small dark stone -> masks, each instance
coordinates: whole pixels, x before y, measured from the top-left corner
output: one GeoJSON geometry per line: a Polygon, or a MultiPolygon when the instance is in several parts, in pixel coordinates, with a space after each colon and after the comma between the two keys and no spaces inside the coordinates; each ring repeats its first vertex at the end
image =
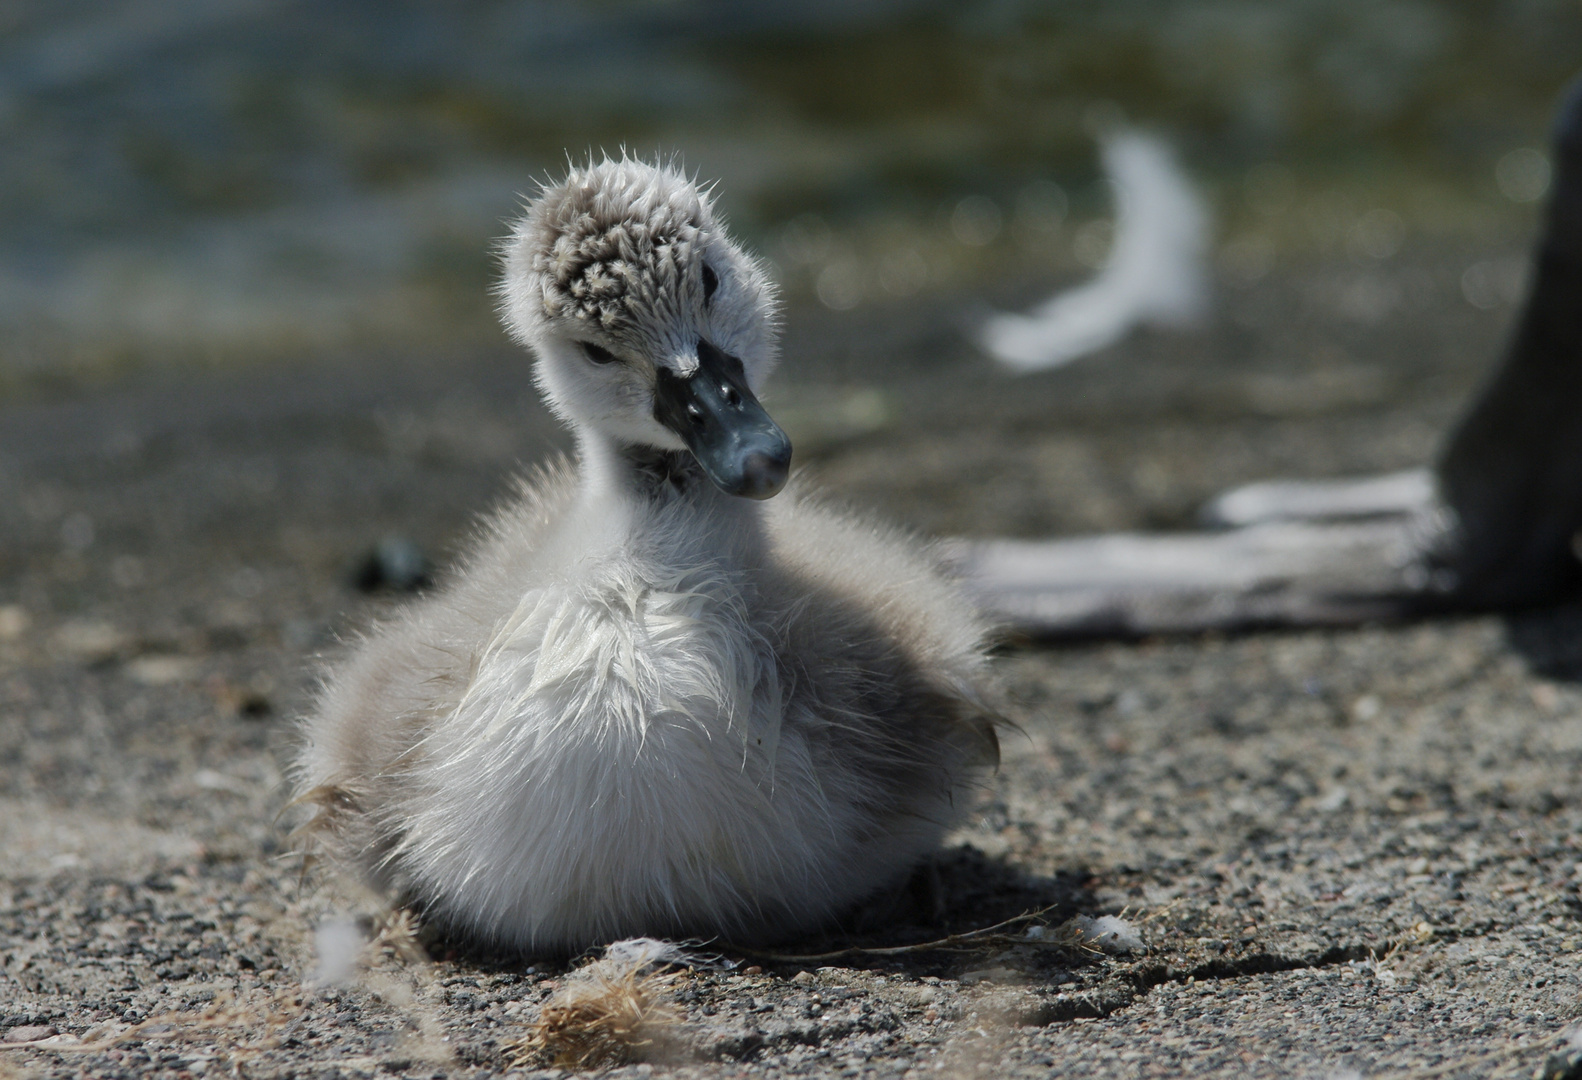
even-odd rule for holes
{"type": "Polygon", "coordinates": [[[262,719],[267,717],[272,713],[273,709],[269,699],[261,693],[250,692],[243,695],[237,706],[237,711],[240,716],[247,719],[262,719]]]}
{"type": "Polygon", "coordinates": [[[381,539],[357,564],[352,576],[353,586],[365,593],[387,590],[399,592],[415,592],[431,583],[431,564],[419,545],[406,537],[392,535],[381,539]]]}

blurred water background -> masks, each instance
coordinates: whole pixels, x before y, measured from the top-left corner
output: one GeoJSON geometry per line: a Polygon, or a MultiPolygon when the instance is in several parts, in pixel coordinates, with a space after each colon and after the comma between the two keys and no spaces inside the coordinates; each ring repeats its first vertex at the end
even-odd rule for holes
{"type": "MultiPolygon", "coordinates": [[[[1213,206],[1220,287],[1248,290],[1281,265],[1319,258],[1381,265],[1416,247],[1520,249],[1547,183],[1546,128],[1557,94],[1582,60],[1582,6],[1574,0],[753,0],[8,0],[0,5],[0,383],[9,393],[151,366],[252,364],[337,350],[420,352],[500,343],[490,304],[491,245],[533,182],[592,150],[677,154],[690,170],[721,181],[718,197],[736,232],[771,261],[791,303],[843,310],[938,294],[960,299],[1008,281],[1077,278],[1104,262],[1112,212],[1092,133],[1119,120],[1166,135],[1213,206]]],[[[1519,258],[1468,264],[1460,289],[1474,308],[1509,304],[1519,292],[1519,258]]]]}

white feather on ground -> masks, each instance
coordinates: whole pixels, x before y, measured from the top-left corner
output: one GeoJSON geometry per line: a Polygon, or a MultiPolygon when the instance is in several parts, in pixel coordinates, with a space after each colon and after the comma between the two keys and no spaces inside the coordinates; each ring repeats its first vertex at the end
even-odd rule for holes
{"type": "Polygon", "coordinates": [[[1000,313],[990,317],[979,330],[979,344],[1002,363],[1020,373],[1057,367],[1117,342],[1140,323],[1168,327],[1190,326],[1205,317],[1210,303],[1205,262],[1209,239],[1209,217],[1202,201],[1175,162],[1167,145],[1156,137],[1133,131],[1123,131],[1107,136],[1102,145],[1103,164],[1117,194],[1117,224],[1109,262],[1091,281],[1058,295],[1026,315],[1000,313]]]}
{"type": "Polygon", "coordinates": [[[1145,952],[1146,945],[1137,926],[1117,916],[1108,915],[1096,917],[1076,915],[1058,926],[1034,925],[1026,929],[1025,936],[1030,941],[1052,941],[1065,946],[1117,955],[1145,952]]]}
{"type": "Polygon", "coordinates": [[[1097,917],[1079,915],[1074,917],[1063,927],[1080,944],[1096,948],[1108,954],[1116,955],[1144,952],[1145,946],[1140,934],[1134,925],[1116,916],[1108,915],[1097,917]]]}

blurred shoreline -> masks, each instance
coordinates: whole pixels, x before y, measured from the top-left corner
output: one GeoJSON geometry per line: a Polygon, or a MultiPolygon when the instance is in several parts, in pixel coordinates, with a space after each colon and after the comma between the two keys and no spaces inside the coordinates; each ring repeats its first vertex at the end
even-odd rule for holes
{"type": "Polygon", "coordinates": [[[493,245],[531,184],[591,150],[676,154],[690,170],[720,181],[719,200],[735,231],[769,262],[790,300],[844,312],[923,296],[992,295],[1017,279],[1068,282],[1105,261],[1115,212],[1099,168],[1094,131],[1119,119],[1166,138],[1212,207],[1222,275],[1243,284],[1326,257],[1388,263],[1399,253],[1448,246],[1505,248],[1531,228],[1547,169],[1543,148],[1554,95],[1574,72],[1582,11],[1555,0],[1512,6],[1335,0],[1305,5],[1025,3],[951,5],[925,0],[871,0],[850,4],[501,0],[390,9],[367,0],[324,7],[263,0],[218,3],[23,3],[0,14],[0,265],[0,390],[134,369],[247,366],[339,351],[493,346],[499,339],[488,299],[493,245]]]}

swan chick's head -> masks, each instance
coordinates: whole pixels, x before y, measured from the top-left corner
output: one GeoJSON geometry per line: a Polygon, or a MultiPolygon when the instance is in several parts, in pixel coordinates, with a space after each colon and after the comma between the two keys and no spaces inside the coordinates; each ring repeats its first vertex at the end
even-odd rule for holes
{"type": "Polygon", "coordinates": [[[732,241],[714,215],[710,197],[676,168],[623,157],[576,167],[561,181],[542,188],[504,244],[504,278],[499,290],[503,319],[514,338],[536,354],[535,378],[550,407],[573,427],[597,432],[621,445],[690,452],[716,486],[731,494],[765,499],[780,491],[789,472],[790,442],[757,401],[756,393],[776,362],[777,311],[772,287],[761,266],[732,241]]]}

